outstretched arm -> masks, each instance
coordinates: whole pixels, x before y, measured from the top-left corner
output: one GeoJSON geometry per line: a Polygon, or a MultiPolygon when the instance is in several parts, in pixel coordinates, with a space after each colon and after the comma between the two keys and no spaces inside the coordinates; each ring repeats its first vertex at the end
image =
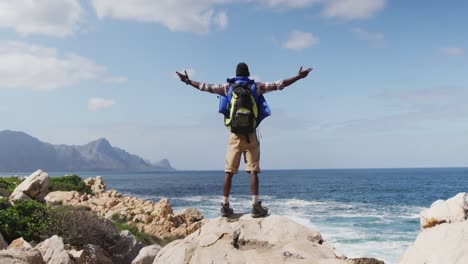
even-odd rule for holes
{"type": "Polygon", "coordinates": [[[176,72],[181,81],[199,90],[221,95],[226,95],[229,87],[229,84],[206,84],[191,80],[190,79],[186,71],[183,72],[186,74],[179,73],[181,72],[176,72]]]}
{"type": "Polygon", "coordinates": [[[190,85],[194,87],[195,88],[199,89],[199,87],[200,83],[189,79],[189,77],[186,71],[183,72],[186,74],[183,74],[179,72],[176,71],[176,73],[182,82],[187,83],[185,84],[190,85]]]}
{"type": "Polygon", "coordinates": [[[301,67],[297,75],[288,79],[276,81],[277,82],[263,83],[257,83],[258,91],[259,94],[263,94],[274,91],[281,90],[290,85],[294,83],[298,80],[304,78],[308,76],[309,72],[313,70],[314,69],[310,68],[303,70],[301,65],[301,67]]]}
{"type": "Polygon", "coordinates": [[[297,75],[288,79],[284,80],[284,87],[286,87],[296,82],[296,81],[307,77],[309,73],[310,72],[314,69],[313,68],[309,68],[305,70],[304,71],[302,66],[301,66],[297,75]]]}

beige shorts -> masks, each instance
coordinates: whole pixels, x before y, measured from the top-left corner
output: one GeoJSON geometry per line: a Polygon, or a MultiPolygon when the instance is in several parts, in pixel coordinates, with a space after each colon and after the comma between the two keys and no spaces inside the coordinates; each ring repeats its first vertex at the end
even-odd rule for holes
{"type": "Polygon", "coordinates": [[[248,172],[253,171],[260,172],[260,168],[259,164],[260,158],[260,145],[256,133],[249,134],[250,143],[247,142],[247,137],[246,135],[231,133],[228,142],[226,154],[226,163],[225,172],[229,172],[234,174],[238,173],[240,162],[241,154],[244,154],[245,170],[248,172]]]}

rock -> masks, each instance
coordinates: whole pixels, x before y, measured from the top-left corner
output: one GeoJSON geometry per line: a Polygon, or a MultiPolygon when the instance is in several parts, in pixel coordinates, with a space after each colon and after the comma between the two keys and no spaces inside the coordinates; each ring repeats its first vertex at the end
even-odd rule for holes
{"type": "Polygon", "coordinates": [[[135,257],[139,254],[139,251],[145,246],[141,242],[136,239],[128,230],[123,230],[120,234],[120,238],[115,245],[111,248],[109,253],[111,253],[113,262],[123,264],[130,264],[135,257]]]}
{"type": "Polygon", "coordinates": [[[443,200],[439,200],[433,203],[430,208],[425,210],[421,212],[420,217],[421,228],[429,228],[442,223],[446,223],[465,221],[467,216],[468,206],[468,193],[460,193],[455,196],[445,201],[443,200]]]}
{"type": "Polygon", "coordinates": [[[93,245],[86,245],[84,249],[84,250],[86,254],[86,264],[113,264],[113,262],[111,256],[104,250],[101,247],[93,245]]]}
{"type": "Polygon", "coordinates": [[[47,173],[41,170],[37,170],[37,171],[33,173],[28,177],[19,185],[18,185],[10,196],[10,201],[21,199],[27,199],[26,196],[31,199],[34,199],[42,202],[47,193],[48,183],[49,178],[47,173]]]}
{"type": "Polygon", "coordinates": [[[154,264],[205,263],[266,263],[301,263],[322,264],[327,263],[344,264],[349,263],[338,253],[329,247],[322,245],[324,241],[318,231],[310,229],[282,216],[272,215],[265,218],[254,219],[249,215],[245,215],[237,219],[219,218],[208,221],[202,228],[182,240],[173,241],[160,250],[155,259],[154,264]]]}
{"type": "Polygon", "coordinates": [[[161,246],[154,244],[156,245],[153,245],[142,248],[137,256],[132,262],[132,264],[151,264],[153,263],[156,256],[161,249],[161,246]]]}
{"type": "Polygon", "coordinates": [[[4,240],[3,236],[0,232],[0,250],[3,249],[7,248],[8,247],[8,243],[4,240]]]}
{"type": "Polygon", "coordinates": [[[0,264],[45,264],[40,253],[36,250],[27,251],[17,250],[4,250],[0,251],[0,264]]]}
{"type": "Polygon", "coordinates": [[[355,263],[353,264],[386,264],[382,261],[378,260],[374,258],[356,258],[351,260],[355,263]]]}
{"type": "Polygon", "coordinates": [[[42,255],[43,260],[48,264],[74,264],[67,251],[63,243],[63,239],[55,235],[50,238],[40,243],[35,247],[42,255]]]}
{"type": "Polygon", "coordinates": [[[185,217],[184,218],[185,222],[187,222],[191,223],[200,221],[205,218],[203,216],[198,209],[192,208],[187,208],[180,214],[185,217]]]}
{"type": "Polygon", "coordinates": [[[69,254],[70,258],[73,260],[74,264],[85,264],[86,262],[86,255],[84,251],[84,250],[77,251],[75,250],[70,250],[68,254],[69,254]]]}
{"type": "Polygon", "coordinates": [[[103,181],[101,176],[97,176],[96,178],[89,178],[84,180],[85,184],[91,188],[92,194],[96,196],[100,196],[106,190],[106,186],[103,181]]]}
{"type": "Polygon", "coordinates": [[[71,201],[76,198],[79,198],[80,196],[79,192],[75,191],[55,191],[47,194],[44,199],[47,205],[57,205],[70,204],[71,201]]]}
{"type": "Polygon", "coordinates": [[[26,241],[21,237],[21,238],[16,239],[13,241],[11,243],[8,247],[7,249],[13,249],[26,250],[30,250],[34,248],[26,241]]]}
{"type": "Polygon", "coordinates": [[[6,250],[0,250],[0,264],[44,264],[44,262],[40,252],[36,250],[27,242],[22,238],[20,238],[15,240],[10,244],[6,250]]]}
{"type": "Polygon", "coordinates": [[[440,224],[431,228],[425,229],[421,231],[413,244],[407,250],[400,259],[399,264],[433,263],[468,264],[468,221],[462,222],[440,224]]]}

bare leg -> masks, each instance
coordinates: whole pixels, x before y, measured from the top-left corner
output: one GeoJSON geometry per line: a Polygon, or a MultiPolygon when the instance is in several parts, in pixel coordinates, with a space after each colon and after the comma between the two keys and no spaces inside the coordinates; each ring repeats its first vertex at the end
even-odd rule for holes
{"type": "Polygon", "coordinates": [[[226,173],[224,179],[223,193],[224,197],[229,197],[231,189],[233,173],[227,172],[226,173]]]}
{"type": "Polygon", "coordinates": [[[250,174],[250,188],[252,195],[259,195],[259,184],[258,173],[255,171],[251,171],[250,174]]]}

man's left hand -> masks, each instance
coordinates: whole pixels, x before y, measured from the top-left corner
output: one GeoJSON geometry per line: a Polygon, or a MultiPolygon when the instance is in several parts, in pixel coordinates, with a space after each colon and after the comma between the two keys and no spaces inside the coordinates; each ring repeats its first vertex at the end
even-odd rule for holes
{"type": "Polygon", "coordinates": [[[314,69],[313,68],[309,68],[305,70],[304,71],[302,66],[301,66],[298,73],[299,78],[302,78],[300,79],[307,77],[309,73],[310,72],[314,69]]]}

